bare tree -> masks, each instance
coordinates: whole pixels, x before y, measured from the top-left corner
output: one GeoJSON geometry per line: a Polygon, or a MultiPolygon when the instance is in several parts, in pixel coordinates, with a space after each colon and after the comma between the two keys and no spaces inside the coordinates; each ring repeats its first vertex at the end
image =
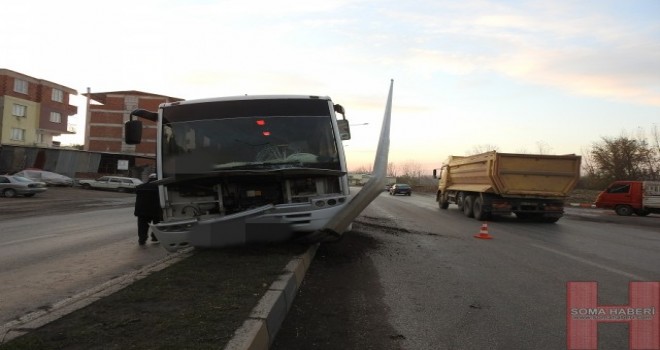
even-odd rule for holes
{"type": "MultiPolygon", "coordinates": [[[[546,142],[541,140],[536,142],[537,149],[537,153],[535,154],[551,154],[552,150],[552,147],[546,142]]],[[[524,154],[528,154],[532,153],[525,147],[521,147],[516,150],[516,153],[524,154]]]]}
{"type": "Polygon", "coordinates": [[[650,132],[651,137],[650,141],[648,145],[649,150],[648,169],[650,175],[649,178],[651,180],[660,180],[660,130],[658,130],[658,125],[654,124],[650,132]]]}
{"type": "Polygon", "coordinates": [[[360,165],[360,166],[353,168],[351,172],[353,173],[364,174],[370,174],[372,171],[372,167],[370,166],[364,165],[360,165]]]}
{"type": "Polygon", "coordinates": [[[538,154],[551,154],[552,150],[553,150],[551,146],[546,142],[542,140],[538,141],[537,142],[538,154]]]}
{"type": "Polygon", "coordinates": [[[609,138],[603,137],[601,142],[594,143],[585,163],[587,166],[585,169],[589,175],[605,182],[609,182],[615,180],[640,180],[657,176],[657,165],[652,161],[653,153],[646,140],[634,139],[624,135],[617,138],[609,138]]]}
{"type": "Polygon", "coordinates": [[[421,164],[415,161],[406,161],[401,167],[402,175],[398,177],[399,181],[404,182],[410,183],[412,185],[417,185],[424,174],[423,175],[423,170],[421,164]]]}
{"type": "Polygon", "coordinates": [[[489,144],[480,144],[482,145],[477,145],[473,147],[471,151],[467,151],[465,155],[471,155],[483,153],[491,151],[499,151],[499,147],[495,145],[489,144]]]}
{"type": "Polygon", "coordinates": [[[395,164],[391,162],[389,162],[387,168],[387,176],[390,177],[397,177],[397,168],[395,164]]]}

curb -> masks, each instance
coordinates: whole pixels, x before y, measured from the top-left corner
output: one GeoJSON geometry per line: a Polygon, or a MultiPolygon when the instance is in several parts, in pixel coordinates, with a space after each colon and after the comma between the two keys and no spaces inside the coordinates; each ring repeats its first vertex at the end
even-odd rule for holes
{"type": "Polygon", "coordinates": [[[176,253],[170,254],[159,260],[140,269],[129,273],[120,277],[113,279],[55,303],[49,308],[33,312],[22,316],[16,320],[0,325],[0,345],[15,338],[82,308],[100,299],[110,295],[149,275],[154,272],[164,269],[174,263],[184,259],[193,254],[193,247],[184,249],[176,253]]]}
{"type": "Polygon", "coordinates": [[[573,207],[588,208],[596,208],[596,206],[594,204],[590,203],[569,203],[569,206],[573,207]]]}
{"type": "Polygon", "coordinates": [[[286,266],[283,273],[271,285],[264,295],[253,309],[248,317],[227,344],[224,350],[268,350],[274,339],[291,307],[306,273],[317,251],[319,245],[318,243],[311,246],[306,252],[290,261],[286,266]]]}

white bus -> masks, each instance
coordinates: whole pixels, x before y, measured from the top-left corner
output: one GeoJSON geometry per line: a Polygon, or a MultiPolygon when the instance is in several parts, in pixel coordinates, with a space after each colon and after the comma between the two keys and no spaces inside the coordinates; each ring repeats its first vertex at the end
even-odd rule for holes
{"type": "MultiPolygon", "coordinates": [[[[151,227],[166,249],[173,251],[189,245],[206,247],[231,245],[260,241],[283,240],[318,230],[346,203],[349,195],[346,162],[341,140],[350,138],[347,119],[337,119],[335,112],[343,113],[343,108],[333,103],[329,97],[309,96],[239,96],[212,99],[185,101],[162,104],[157,113],[138,110],[131,114],[150,119],[158,119],[158,137],[157,165],[163,221],[151,227]]],[[[127,143],[134,144],[139,142],[131,128],[141,129],[141,122],[127,127],[127,143]]]]}
{"type": "MultiPolygon", "coordinates": [[[[260,96],[242,96],[184,101],[160,104],[158,112],[135,110],[130,115],[157,121],[158,131],[157,170],[163,221],[150,227],[166,250],[175,251],[186,246],[205,247],[218,247],[258,242],[283,241],[316,233],[324,230],[338,236],[349,227],[346,223],[355,218],[376,195],[361,194],[366,204],[360,205],[349,215],[336,215],[348,204],[350,192],[342,140],[350,139],[350,130],[341,105],[334,104],[330,97],[295,95],[264,95],[260,96]],[[335,216],[338,223],[328,228],[328,224],[335,216]]],[[[142,124],[138,119],[126,122],[125,139],[127,144],[140,144],[142,124]]],[[[386,134],[389,139],[389,117],[386,134]]]]}

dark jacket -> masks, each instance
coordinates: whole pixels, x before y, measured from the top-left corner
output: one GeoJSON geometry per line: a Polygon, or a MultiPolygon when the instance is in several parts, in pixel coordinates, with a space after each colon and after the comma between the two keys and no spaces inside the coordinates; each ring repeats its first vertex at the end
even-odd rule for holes
{"type": "Polygon", "coordinates": [[[162,211],[160,207],[158,186],[149,181],[140,185],[135,188],[136,197],[134,214],[135,216],[153,218],[151,219],[161,221],[162,211]]]}

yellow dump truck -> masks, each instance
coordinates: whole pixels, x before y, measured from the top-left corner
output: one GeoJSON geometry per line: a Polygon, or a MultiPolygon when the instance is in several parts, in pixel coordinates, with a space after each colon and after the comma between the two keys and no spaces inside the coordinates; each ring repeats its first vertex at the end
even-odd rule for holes
{"type": "MultiPolygon", "coordinates": [[[[450,204],[455,204],[468,217],[473,217],[479,220],[488,220],[494,215],[509,215],[513,212],[519,219],[546,222],[556,222],[563,215],[564,201],[579,181],[581,156],[572,155],[547,155],[498,153],[493,151],[470,156],[450,156],[440,169],[439,182],[436,199],[441,209],[447,209],[450,204]]],[[[434,172],[434,178],[438,177],[437,168],[434,172]]]]}

